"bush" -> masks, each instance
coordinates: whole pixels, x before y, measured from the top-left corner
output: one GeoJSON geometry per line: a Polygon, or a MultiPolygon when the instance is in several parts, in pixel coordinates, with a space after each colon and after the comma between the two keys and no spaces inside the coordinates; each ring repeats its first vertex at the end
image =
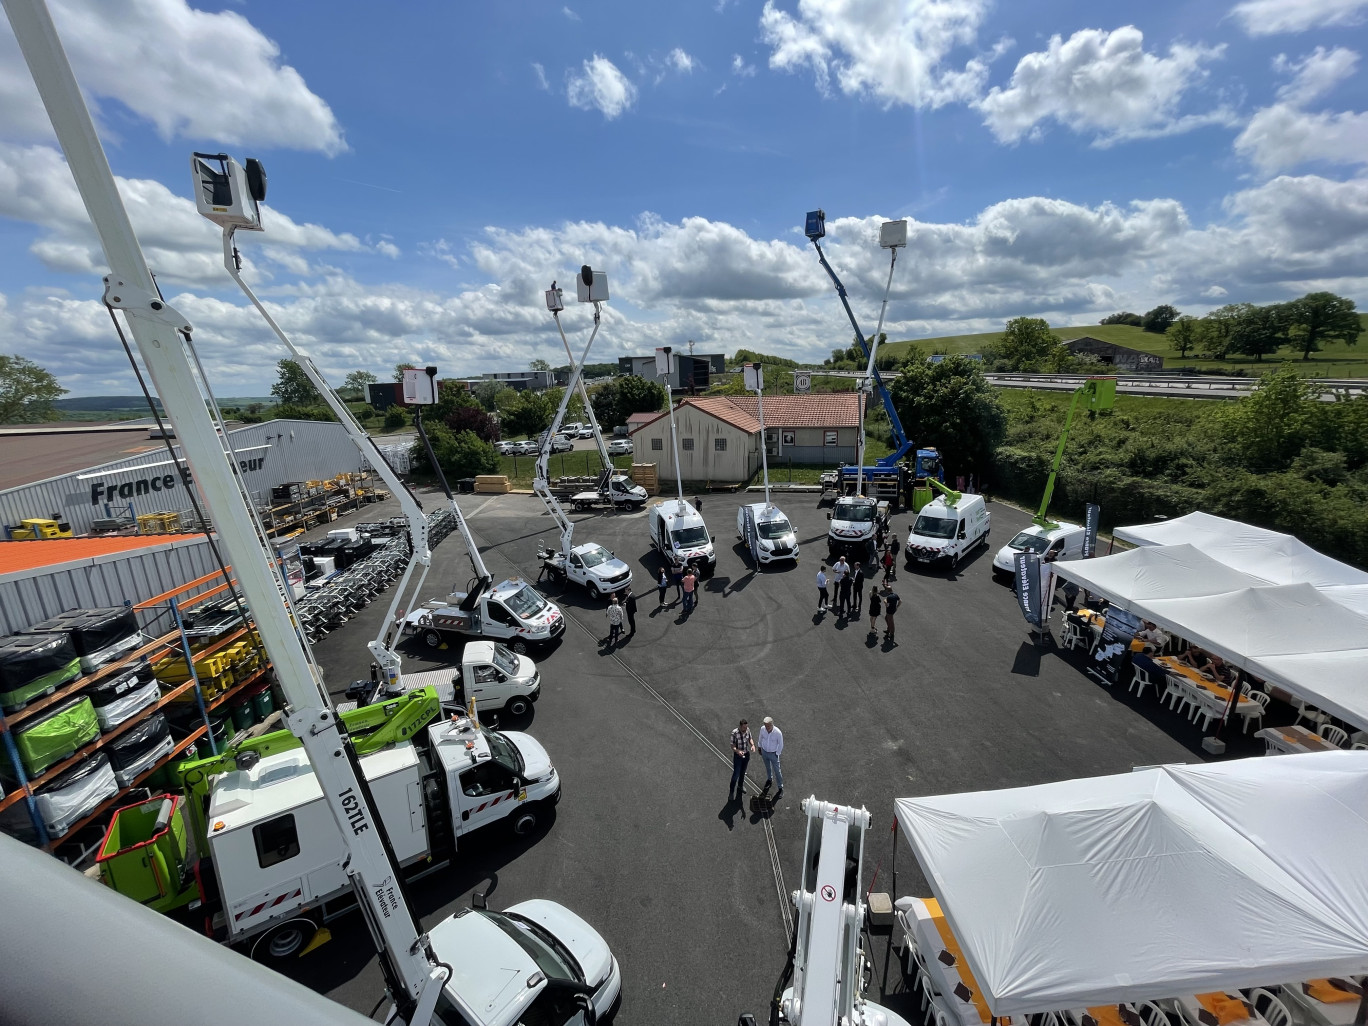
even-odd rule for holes
{"type": "Polygon", "coordinates": [[[402,429],[409,423],[405,408],[395,405],[388,408],[385,414],[383,424],[385,432],[394,432],[402,429]]]}
{"type": "MultiPolygon", "coordinates": [[[[500,468],[500,459],[497,449],[492,445],[483,441],[472,431],[453,432],[442,424],[424,425],[434,453],[443,473],[449,481],[494,473],[500,468]]],[[[426,449],[420,440],[414,444],[411,453],[411,461],[416,470],[431,472],[426,449]]]]}
{"type": "Polygon", "coordinates": [[[283,403],[273,408],[273,419],[287,419],[325,421],[335,421],[336,417],[328,406],[322,404],[310,405],[303,405],[283,403]]]}

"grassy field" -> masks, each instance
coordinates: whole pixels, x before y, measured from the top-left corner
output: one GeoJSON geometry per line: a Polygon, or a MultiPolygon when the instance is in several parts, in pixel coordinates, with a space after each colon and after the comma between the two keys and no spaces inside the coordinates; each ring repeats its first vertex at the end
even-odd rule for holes
{"type": "MultiPolygon", "coordinates": [[[[1252,358],[1232,356],[1220,361],[1193,357],[1179,358],[1166,337],[1129,325],[1083,325],[1052,328],[1064,340],[1087,336],[1155,354],[1164,357],[1164,370],[1171,372],[1193,369],[1238,374],[1259,375],[1289,358],[1304,376],[1338,378],[1368,376],[1368,345],[1350,347],[1340,343],[1333,343],[1303,362],[1299,354],[1283,350],[1258,362],[1252,358]]],[[[991,332],[891,342],[880,347],[880,352],[905,353],[913,344],[926,353],[968,354],[980,352],[984,345],[1000,336],[1001,332],[991,332]]]]}

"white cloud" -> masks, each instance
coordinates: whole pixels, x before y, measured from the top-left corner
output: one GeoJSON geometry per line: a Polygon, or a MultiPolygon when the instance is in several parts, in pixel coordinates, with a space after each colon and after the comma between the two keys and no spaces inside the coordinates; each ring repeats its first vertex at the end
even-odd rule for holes
{"type": "MultiPolygon", "coordinates": [[[[183,0],[135,0],[117,5],[95,0],[51,0],[53,18],[81,84],[99,115],[99,100],[114,100],[151,122],[163,139],[186,137],[233,145],[264,145],[319,151],[332,156],[347,149],[340,126],[327,104],[309,89],[297,69],[281,63],[279,47],[235,11],[210,12],[193,9],[183,0]]],[[[0,21],[0,133],[11,139],[49,139],[52,131],[7,22],[0,21]]]]}
{"type": "Polygon", "coordinates": [[[583,62],[582,74],[571,76],[567,91],[567,99],[572,106],[587,110],[596,108],[609,120],[617,118],[634,104],[637,96],[637,87],[609,60],[595,53],[592,58],[583,62]]]}
{"type": "Polygon", "coordinates": [[[994,87],[977,104],[994,136],[1006,144],[1042,138],[1045,122],[1053,120],[1076,132],[1093,135],[1096,146],[1125,140],[1170,135],[1213,123],[1231,123],[1232,115],[1224,109],[1204,114],[1180,116],[1176,111],[1185,94],[1206,75],[1204,65],[1220,57],[1223,49],[1174,43],[1165,58],[1144,51],[1143,33],[1132,25],[1109,32],[1089,28],[1074,33],[1067,41],[1055,34],[1044,51],[1028,54],[1020,60],[1007,87],[994,87]]]}
{"type": "Polygon", "coordinates": [[[697,63],[695,59],[681,48],[675,47],[668,55],[666,59],[670,67],[679,72],[687,74],[693,71],[697,63]]]}
{"type": "Polygon", "coordinates": [[[753,64],[749,64],[738,54],[734,54],[732,58],[731,66],[733,74],[742,77],[753,77],[756,73],[756,69],[753,64]]]}
{"type": "Polygon", "coordinates": [[[973,56],[961,69],[940,66],[955,49],[972,45],[990,5],[989,0],[906,0],[900,3],[871,3],[866,0],[799,0],[796,15],[781,10],[773,0],[766,0],[760,19],[762,40],[771,47],[770,68],[791,71],[810,67],[820,92],[827,93],[833,76],[842,92],[852,95],[868,95],[888,105],[901,104],[922,108],[975,98],[981,90],[987,75],[987,60],[973,56]]]}
{"type": "Polygon", "coordinates": [[[1300,61],[1292,61],[1281,54],[1274,62],[1275,71],[1292,74],[1292,79],[1277,90],[1278,102],[1256,112],[1235,142],[1235,150],[1264,172],[1271,173],[1314,162],[1351,165],[1368,163],[1368,113],[1344,112],[1308,112],[1304,106],[1321,97],[1354,73],[1359,55],[1344,48],[1328,50],[1319,47],[1300,61]]]}
{"type": "Polygon", "coordinates": [[[1228,291],[1220,285],[1212,285],[1199,293],[1204,298],[1215,300],[1220,299],[1228,295],[1228,291]]]}
{"type": "Polygon", "coordinates": [[[538,81],[539,88],[544,91],[550,91],[550,87],[543,65],[538,62],[532,62],[531,66],[533,69],[538,81]]]}
{"type": "Polygon", "coordinates": [[[569,20],[577,22],[581,21],[581,18],[579,14],[567,6],[563,6],[562,11],[563,15],[569,20]]]}
{"type": "Polygon", "coordinates": [[[1354,25],[1360,23],[1368,6],[1368,0],[1245,0],[1231,9],[1230,14],[1237,19],[1248,34],[1254,36],[1301,32],[1312,28],[1342,25],[1354,25]]]}

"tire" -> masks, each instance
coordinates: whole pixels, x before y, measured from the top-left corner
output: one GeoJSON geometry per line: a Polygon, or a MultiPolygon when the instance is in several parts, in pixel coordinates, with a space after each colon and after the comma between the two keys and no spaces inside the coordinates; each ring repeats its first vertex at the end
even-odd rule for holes
{"type": "Polygon", "coordinates": [[[518,837],[526,837],[535,831],[541,820],[541,810],[536,803],[526,803],[510,817],[509,826],[512,833],[518,837]]]}
{"type": "Polygon", "coordinates": [[[528,651],[528,645],[523,639],[519,638],[512,641],[508,647],[515,653],[519,655],[525,655],[528,651]]]}
{"type": "Polygon", "coordinates": [[[267,964],[279,963],[296,956],[313,940],[318,928],[315,921],[305,915],[287,920],[265,932],[252,942],[251,956],[255,961],[267,964]]]}
{"type": "Polygon", "coordinates": [[[440,633],[434,629],[429,629],[424,630],[422,637],[424,642],[428,647],[437,648],[443,644],[443,639],[440,633]]]}
{"type": "Polygon", "coordinates": [[[601,598],[601,592],[596,583],[591,581],[586,584],[586,590],[591,598],[597,600],[601,598]]]}
{"type": "Polygon", "coordinates": [[[531,703],[525,696],[516,696],[507,702],[504,708],[504,712],[511,717],[521,718],[527,715],[531,708],[531,703]]]}
{"type": "Polygon", "coordinates": [[[951,574],[953,574],[957,572],[961,559],[961,553],[957,552],[951,557],[949,569],[951,574]]]}

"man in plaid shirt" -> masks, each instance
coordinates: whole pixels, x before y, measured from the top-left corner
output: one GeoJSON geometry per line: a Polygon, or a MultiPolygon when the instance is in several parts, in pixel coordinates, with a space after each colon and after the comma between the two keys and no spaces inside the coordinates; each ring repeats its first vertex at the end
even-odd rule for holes
{"type": "Polygon", "coordinates": [[[729,788],[729,799],[734,791],[738,800],[744,799],[744,786],[746,770],[751,753],[755,751],[755,745],[746,720],[741,718],[738,727],[731,732],[731,745],[733,753],[733,771],[729,788]]]}

